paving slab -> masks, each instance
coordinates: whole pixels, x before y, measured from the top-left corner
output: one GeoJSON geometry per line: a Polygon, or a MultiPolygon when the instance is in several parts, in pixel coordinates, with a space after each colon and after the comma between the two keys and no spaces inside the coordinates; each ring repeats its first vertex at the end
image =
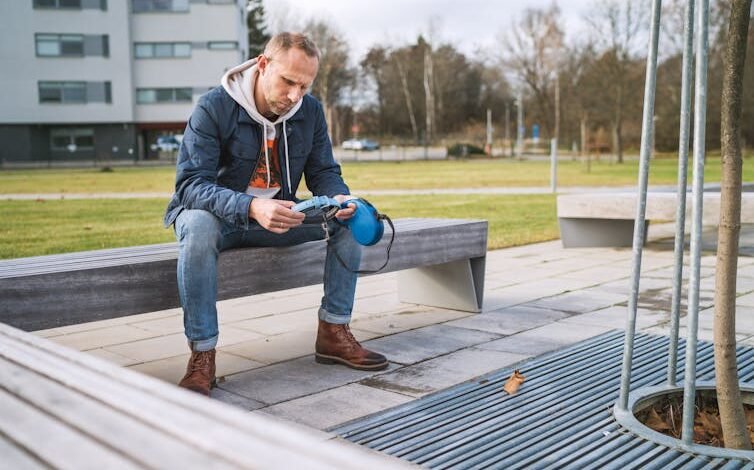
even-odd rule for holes
{"type": "Polygon", "coordinates": [[[129,325],[148,331],[160,334],[184,333],[183,315],[182,312],[176,314],[157,319],[138,321],[130,323],[129,325]]]}
{"type": "Polygon", "coordinates": [[[626,296],[624,295],[585,290],[583,290],[566,293],[531,302],[526,305],[542,308],[562,311],[572,313],[584,313],[609,307],[626,301],[626,296]]]}
{"type": "Polygon", "coordinates": [[[234,327],[252,331],[262,336],[271,336],[294,331],[304,331],[315,332],[317,328],[318,322],[317,311],[310,309],[306,309],[287,313],[282,313],[230,323],[234,327]]]}
{"type": "Polygon", "coordinates": [[[350,384],[281,403],[265,408],[263,412],[318,429],[323,430],[405,403],[414,397],[359,384],[350,384]]]}
{"type": "Polygon", "coordinates": [[[90,330],[76,332],[54,337],[57,343],[83,351],[142,340],[149,338],[159,337],[160,333],[146,330],[129,325],[123,324],[90,330]]]}
{"type": "Polygon", "coordinates": [[[469,312],[465,312],[421,306],[414,306],[392,314],[363,319],[355,318],[351,324],[354,328],[371,332],[387,335],[457,319],[469,316],[474,314],[469,312]]]}
{"type": "MultiPolygon", "coordinates": [[[[575,323],[585,325],[603,326],[611,328],[620,329],[625,328],[628,312],[627,306],[614,306],[587,313],[574,315],[561,321],[568,323],[575,323]]],[[[661,324],[668,322],[670,317],[668,312],[643,309],[637,309],[636,324],[638,328],[645,328],[661,324]]]]}
{"type": "Polygon", "coordinates": [[[562,342],[551,339],[544,339],[528,337],[523,337],[520,335],[513,335],[475,346],[481,349],[486,349],[513,353],[526,356],[536,356],[562,348],[564,346],[562,342]]]}
{"type": "Polygon", "coordinates": [[[749,293],[736,298],[736,305],[739,306],[754,307],[754,293],[749,293]]]}
{"type": "MultiPolygon", "coordinates": [[[[187,353],[189,349],[185,335],[182,333],[167,335],[110,346],[104,348],[109,352],[137,360],[140,362],[146,362],[173,357],[187,353]]],[[[247,330],[237,329],[230,327],[221,328],[218,343],[219,348],[226,345],[239,343],[250,339],[262,337],[258,334],[247,330]]]]}
{"type": "Polygon", "coordinates": [[[92,349],[85,351],[87,353],[105,360],[111,362],[120,366],[128,366],[136,364],[140,362],[138,360],[120,355],[114,353],[102,348],[92,349]]]}
{"type": "MultiPolygon", "coordinates": [[[[640,331],[645,333],[666,336],[670,336],[670,329],[669,325],[660,325],[642,329],[640,331]]],[[[712,342],[714,339],[713,329],[699,327],[697,335],[697,339],[701,341],[708,341],[712,342]]],[[[736,341],[741,343],[754,345],[754,342],[745,341],[752,337],[747,334],[740,334],[736,333],[736,341]]],[[[685,325],[679,326],[679,338],[687,338],[687,331],[685,325]]]]}
{"type": "Polygon", "coordinates": [[[275,364],[230,376],[219,386],[223,389],[248,398],[270,405],[309,395],[359,381],[363,379],[384,371],[378,372],[358,371],[339,365],[324,365],[316,363],[313,356],[307,356],[302,358],[275,364]]]}
{"type": "Polygon", "coordinates": [[[106,328],[121,325],[125,325],[134,322],[156,319],[174,315],[180,312],[180,308],[164,310],[134,315],[115,318],[71,325],[42,330],[35,331],[34,334],[40,336],[50,338],[57,336],[106,328]]]}
{"type": "Polygon", "coordinates": [[[446,323],[447,325],[486,331],[503,335],[510,335],[524,331],[568,317],[568,314],[564,312],[527,306],[515,306],[487,312],[446,323]]]}
{"type": "MultiPolygon", "coordinates": [[[[365,342],[364,346],[370,349],[381,352],[387,356],[390,361],[405,365],[411,364],[456,351],[460,349],[499,338],[501,336],[492,332],[478,331],[474,329],[461,328],[449,325],[455,322],[433,325],[379,338],[365,342]]],[[[468,318],[477,318],[481,315],[476,315],[468,318]]]]}
{"type": "Polygon", "coordinates": [[[614,328],[596,325],[589,325],[561,320],[536,328],[520,333],[517,336],[522,339],[526,339],[530,338],[539,340],[552,341],[558,343],[562,346],[566,346],[605,333],[614,329],[614,328]]]}
{"type": "Polygon", "coordinates": [[[401,368],[395,371],[362,380],[361,384],[403,394],[419,397],[477,377],[494,370],[522,361],[531,356],[512,353],[472,347],[416,364],[401,368]]]}
{"type": "Polygon", "coordinates": [[[218,303],[218,321],[222,323],[229,323],[249,319],[304,310],[309,310],[316,318],[316,313],[321,303],[322,291],[317,292],[304,293],[282,297],[267,297],[259,298],[247,297],[245,301],[238,301],[232,304],[228,304],[218,303]]]}
{"type": "Polygon", "coordinates": [[[611,266],[598,266],[589,268],[566,272],[558,275],[557,278],[570,279],[581,279],[591,281],[595,284],[600,284],[608,281],[628,278],[631,274],[623,269],[611,266]]]}
{"type": "Polygon", "coordinates": [[[241,409],[249,411],[259,409],[265,406],[264,404],[219,388],[215,386],[210,393],[210,398],[241,409]]]}
{"type": "Polygon", "coordinates": [[[483,311],[491,311],[506,307],[527,303],[562,293],[580,289],[593,285],[591,281],[571,279],[542,278],[538,280],[525,282],[515,285],[486,291],[483,304],[483,311]]]}

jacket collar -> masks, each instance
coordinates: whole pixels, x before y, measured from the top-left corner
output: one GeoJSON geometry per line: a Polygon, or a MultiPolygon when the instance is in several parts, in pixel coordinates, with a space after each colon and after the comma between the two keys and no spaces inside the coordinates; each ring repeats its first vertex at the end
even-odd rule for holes
{"type": "MultiPolygon", "coordinates": [[[[244,124],[254,124],[256,123],[249,115],[244,108],[236,103],[238,116],[237,121],[244,124]]],[[[287,120],[289,122],[294,122],[305,119],[304,112],[304,105],[302,105],[296,113],[287,120]]],[[[306,96],[302,98],[302,99],[306,99],[306,96]]]]}

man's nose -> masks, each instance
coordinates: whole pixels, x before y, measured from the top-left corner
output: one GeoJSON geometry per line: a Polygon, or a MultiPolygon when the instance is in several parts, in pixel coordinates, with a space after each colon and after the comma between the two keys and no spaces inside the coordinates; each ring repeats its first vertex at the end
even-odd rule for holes
{"type": "Polygon", "coordinates": [[[297,88],[299,87],[294,87],[289,90],[288,94],[288,98],[291,103],[295,103],[298,102],[301,97],[301,91],[297,88]]]}

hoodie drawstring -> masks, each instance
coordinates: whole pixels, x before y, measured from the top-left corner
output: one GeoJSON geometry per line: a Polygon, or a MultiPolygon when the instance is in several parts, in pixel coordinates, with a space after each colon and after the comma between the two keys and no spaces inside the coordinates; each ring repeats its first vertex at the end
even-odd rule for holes
{"type": "Polygon", "coordinates": [[[269,158],[268,145],[269,147],[267,136],[267,126],[263,124],[263,143],[265,154],[265,162],[267,170],[267,188],[269,188],[271,183],[270,170],[269,171],[270,165],[269,158]]]}
{"type": "Polygon", "coordinates": [[[286,128],[287,124],[287,120],[283,120],[282,124],[283,130],[284,142],[285,152],[286,174],[289,192],[291,196],[293,195],[291,182],[290,175],[289,154],[288,147],[287,130],[286,128]]]}

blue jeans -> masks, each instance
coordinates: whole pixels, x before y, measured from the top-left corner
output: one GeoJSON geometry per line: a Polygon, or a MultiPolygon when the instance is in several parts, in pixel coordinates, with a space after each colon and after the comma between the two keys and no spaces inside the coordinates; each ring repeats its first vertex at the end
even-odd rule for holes
{"type": "MultiPolygon", "coordinates": [[[[301,225],[281,234],[274,234],[251,220],[247,231],[224,222],[209,212],[202,210],[183,210],[176,219],[174,227],[179,246],[177,270],[179,296],[184,312],[184,330],[193,351],[206,351],[215,348],[218,338],[218,327],[216,303],[217,293],[217,264],[219,252],[227,249],[241,247],[270,247],[294,245],[310,241],[324,239],[324,232],[320,224],[301,225]]],[[[357,275],[340,264],[332,250],[336,250],[345,263],[354,270],[359,268],[362,247],[351,237],[350,229],[332,220],[329,225],[330,235],[324,269],[324,294],[319,311],[319,319],[329,323],[346,324],[350,322],[354,299],[357,275]]]]}

